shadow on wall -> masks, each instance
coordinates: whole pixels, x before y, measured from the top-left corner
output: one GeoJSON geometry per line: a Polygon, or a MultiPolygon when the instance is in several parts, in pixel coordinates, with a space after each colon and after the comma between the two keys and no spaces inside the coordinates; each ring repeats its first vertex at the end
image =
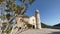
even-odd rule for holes
{"type": "Polygon", "coordinates": [[[60,30],[59,32],[54,32],[48,34],[60,34],[60,30]]]}

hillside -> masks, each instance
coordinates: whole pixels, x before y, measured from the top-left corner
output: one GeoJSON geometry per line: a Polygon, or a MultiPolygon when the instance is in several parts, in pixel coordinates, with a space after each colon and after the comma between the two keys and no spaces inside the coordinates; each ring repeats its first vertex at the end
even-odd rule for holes
{"type": "Polygon", "coordinates": [[[50,26],[43,23],[41,23],[42,28],[46,28],[50,27],[50,26]]]}
{"type": "Polygon", "coordinates": [[[60,22],[59,24],[53,25],[56,26],[60,26],[60,22]]]}
{"type": "Polygon", "coordinates": [[[52,28],[60,29],[60,22],[59,24],[53,25],[52,28]]]}

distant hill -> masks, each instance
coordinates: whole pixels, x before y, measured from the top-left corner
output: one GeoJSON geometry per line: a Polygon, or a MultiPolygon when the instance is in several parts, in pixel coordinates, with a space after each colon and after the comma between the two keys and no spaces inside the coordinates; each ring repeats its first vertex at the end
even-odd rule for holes
{"type": "Polygon", "coordinates": [[[59,24],[53,25],[52,28],[59,29],[60,29],[60,22],[59,24]]]}
{"type": "Polygon", "coordinates": [[[41,23],[41,27],[44,28],[49,28],[50,26],[43,23],[41,23]]]}
{"type": "Polygon", "coordinates": [[[60,29],[60,23],[58,24],[56,24],[52,26],[47,25],[43,23],[41,23],[42,28],[51,28],[56,29],[60,29]]]}
{"type": "Polygon", "coordinates": [[[59,24],[53,25],[56,26],[60,26],[60,22],[59,24]]]}

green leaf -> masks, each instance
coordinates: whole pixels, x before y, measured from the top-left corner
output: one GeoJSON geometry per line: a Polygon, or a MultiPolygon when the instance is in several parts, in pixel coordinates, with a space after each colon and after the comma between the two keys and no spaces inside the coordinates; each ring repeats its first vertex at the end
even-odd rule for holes
{"type": "Polygon", "coordinates": [[[26,0],[19,0],[24,3],[26,0]]]}
{"type": "Polygon", "coordinates": [[[29,0],[29,4],[31,4],[36,0],[29,0]]]}
{"type": "Polygon", "coordinates": [[[11,15],[10,14],[6,14],[6,18],[9,20],[11,15]]]}

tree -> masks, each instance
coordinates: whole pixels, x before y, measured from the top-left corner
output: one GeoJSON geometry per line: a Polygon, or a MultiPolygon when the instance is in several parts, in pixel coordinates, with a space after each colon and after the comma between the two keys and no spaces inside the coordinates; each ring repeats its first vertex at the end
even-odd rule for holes
{"type": "Polygon", "coordinates": [[[7,25],[5,31],[9,28],[10,24],[16,16],[14,15],[24,15],[25,14],[27,9],[28,9],[29,5],[30,5],[36,0],[18,0],[19,1],[24,4],[21,6],[16,4],[16,2],[17,0],[0,0],[0,4],[2,4],[3,10],[2,8],[3,11],[6,10],[4,11],[8,13],[9,12],[13,13],[11,14],[13,15],[8,14],[4,15],[7,20],[8,20],[7,25]],[[4,9],[4,7],[3,3],[4,1],[7,9],[4,9]]]}

